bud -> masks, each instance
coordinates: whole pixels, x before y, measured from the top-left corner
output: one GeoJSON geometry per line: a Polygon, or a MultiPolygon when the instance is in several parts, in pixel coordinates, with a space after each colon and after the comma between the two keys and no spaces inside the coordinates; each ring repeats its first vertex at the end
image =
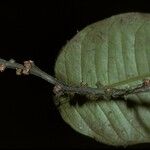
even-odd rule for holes
{"type": "Polygon", "coordinates": [[[4,64],[0,64],[0,72],[3,72],[5,70],[6,66],[4,64]]]}
{"type": "Polygon", "coordinates": [[[16,68],[16,75],[21,75],[22,73],[22,69],[18,68],[16,68]]]}

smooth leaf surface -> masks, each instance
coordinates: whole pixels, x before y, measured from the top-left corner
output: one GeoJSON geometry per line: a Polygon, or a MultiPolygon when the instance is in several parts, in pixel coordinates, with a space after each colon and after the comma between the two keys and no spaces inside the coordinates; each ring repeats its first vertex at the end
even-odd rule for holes
{"type": "MultiPolygon", "coordinates": [[[[117,15],[88,26],[80,32],[71,40],[63,48],[56,62],[55,71],[56,77],[70,85],[80,85],[81,83],[86,83],[91,87],[96,87],[96,83],[99,82],[105,85],[111,85],[118,88],[124,88],[128,86],[135,85],[142,82],[143,79],[150,77],[150,14],[132,13],[127,13],[125,14],[117,15]]],[[[58,107],[62,117],[69,125],[77,131],[94,139],[100,142],[112,145],[128,145],[140,143],[150,142],[150,92],[145,93],[130,95],[127,97],[127,101],[118,100],[87,102],[81,105],[77,104],[73,105],[69,102],[63,103],[58,107]]],[[[70,99],[67,97],[60,97],[59,102],[70,99]]]]}

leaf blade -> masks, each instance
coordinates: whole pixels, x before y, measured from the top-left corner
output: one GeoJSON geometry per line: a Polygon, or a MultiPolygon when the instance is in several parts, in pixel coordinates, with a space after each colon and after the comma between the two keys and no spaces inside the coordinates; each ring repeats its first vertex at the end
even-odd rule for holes
{"type": "MultiPolygon", "coordinates": [[[[64,47],[57,60],[55,68],[56,77],[63,80],[68,84],[76,85],[80,85],[81,82],[86,83],[91,87],[96,87],[96,84],[99,80],[102,84],[111,85],[114,87],[124,87],[138,84],[146,77],[150,77],[150,44],[147,39],[150,39],[150,15],[135,13],[126,13],[128,14],[117,15],[91,25],[81,31],[64,47]],[[60,75],[63,74],[63,79],[60,75]],[[65,63],[65,66],[61,65],[65,63]]],[[[91,137],[101,142],[113,145],[126,145],[139,143],[150,142],[150,113],[149,108],[142,106],[128,106],[126,102],[120,101],[100,101],[93,103],[87,103],[81,106],[79,105],[72,106],[69,102],[61,105],[59,108],[61,114],[64,120],[69,124],[77,131],[83,134],[91,137]],[[71,115],[70,119],[68,119],[67,114],[71,115]],[[78,122],[82,122],[80,126],[78,122]],[[82,125],[82,130],[80,127],[82,125]]],[[[140,103],[146,102],[149,103],[150,99],[150,93],[143,93],[145,94],[129,95],[128,98],[140,103]]]]}

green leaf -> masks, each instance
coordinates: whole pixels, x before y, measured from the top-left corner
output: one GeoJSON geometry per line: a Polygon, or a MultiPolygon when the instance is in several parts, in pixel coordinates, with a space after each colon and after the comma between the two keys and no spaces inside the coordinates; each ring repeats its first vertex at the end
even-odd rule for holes
{"type": "MultiPolygon", "coordinates": [[[[81,83],[86,83],[91,87],[95,87],[99,81],[102,84],[119,88],[123,88],[141,83],[144,79],[150,77],[150,14],[134,13],[125,13],[127,14],[116,15],[88,26],[80,32],[72,39],[63,48],[56,62],[55,71],[56,77],[69,85],[80,85],[81,83]]],[[[75,130],[100,142],[112,145],[128,145],[140,143],[150,142],[150,92],[144,93],[128,95],[127,100],[128,101],[118,100],[87,102],[81,105],[77,104],[71,104],[68,96],[59,98],[60,105],[58,108],[63,119],[75,130]]],[[[78,101],[82,101],[81,97],[78,101]]]]}

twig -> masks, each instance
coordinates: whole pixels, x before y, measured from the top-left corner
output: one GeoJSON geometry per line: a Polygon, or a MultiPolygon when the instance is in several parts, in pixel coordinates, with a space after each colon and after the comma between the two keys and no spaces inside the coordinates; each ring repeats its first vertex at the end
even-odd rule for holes
{"type": "Polygon", "coordinates": [[[16,71],[17,75],[26,74],[24,75],[32,74],[41,78],[52,84],[54,84],[54,85],[59,83],[59,81],[55,78],[44,72],[36,66],[35,66],[33,61],[29,60],[30,61],[26,61],[25,60],[24,65],[14,62],[16,61],[12,59],[8,61],[7,61],[3,59],[0,59],[0,70],[1,72],[5,70],[4,69],[8,68],[15,69],[16,69],[16,71]],[[30,69],[29,67],[30,65],[30,69]]]}
{"type": "Polygon", "coordinates": [[[150,92],[150,81],[149,79],[145,79],[142,83],[136,86],[124,89],[109,88],[111,87],[107,86],[108,87],[95,88],[79,86],[73,86],[67,85],[61,81],[60,81],[48,74],[43,71],[36,66],[33,61],[29,60],[24,62],[24,65],[17,63],[13,60],[12,59],[8,61],[4,60],[5,59],[0,59],[0,71],[2,72],[7,68],[16,69],[16,74],[19,75],[23,74],[26,75],[32,74],[41,78],[54,85],[54,87],[53,91],[56,95],[57,96],[65,95],[65,94],[73,96],[74,94],[83,95],[89,97],[95,97],[95,99],[114,99],[121,98],[125,99],[125,96],[131,94],[139,93],[144,92],[150,92]]]}
{"type": "Polygon", "coordinates": [[[131,94],[135,94],[143,92],[150,92],[150,79],[144,79],[142,83],[135,86],[130,87],[126,89],[118,89],[120,90],[116,89],[114,90],[112,94],[112,98],[114,99],[123,97],[121,98],[123,98],[128,95],[131,94]]]}

